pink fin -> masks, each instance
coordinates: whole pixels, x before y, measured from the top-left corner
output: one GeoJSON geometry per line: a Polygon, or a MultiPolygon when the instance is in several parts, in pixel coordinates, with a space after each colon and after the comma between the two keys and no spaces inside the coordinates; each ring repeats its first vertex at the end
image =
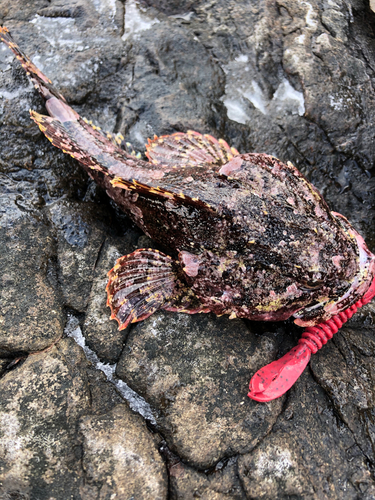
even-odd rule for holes
{"type": "Polygon", "coordinates": [[[152,163],[172,167],[177,166],[206,166],[210,164],[220,166],[225,164],[235,156],[239,154],[237,150],[231,147],[222,139],[218,140],[209,135],[204,135],[190,130],[186,133],[178,133],[157,137],[148,140],[146,147],[147,151],[146,155],[152,163]]]}
{"type": "Polygon", "coordinates": [[[183,287],[175,273],[172,258],[154,249],[140,249],[119,259],[114,268],[108,273],[109,281],[106,288],[108,297],[107,304],[111,309],[111,318],[117,320],[121,331],[131,323],[143,320],[159,309],[172,303],[174,299],[179,297],[183,287]]]}
{"type": "Polygon", "coordinates": [[[262,368],[251,378],[248,396],[255,401],[264,402],[268,402],[281,396],[290,389],[302,373],[307,365],[311,356],[311,351],[306,344],[299,345],[290,350],[286,355],[262,368]]]}

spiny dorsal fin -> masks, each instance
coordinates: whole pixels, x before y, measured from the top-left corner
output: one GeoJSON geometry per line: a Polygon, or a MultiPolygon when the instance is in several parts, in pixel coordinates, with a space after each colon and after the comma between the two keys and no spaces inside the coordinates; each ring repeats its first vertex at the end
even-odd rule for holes
{"type": "Polygon", "coordinates": [[[186,133],[178,133],[157,137],[148,140],[146,147],[147,151],[146,155],[152,163],[167,166],[175,166],[182,167],[189,166],[194,167],[198,166],[206,167],[211,164],[216,166],[220,166],[225,164],[235,156],[239,154],[235,148],[231,148],[223,139],[218,140],[208,134],[204,135],[190,130],[186,133]]]}

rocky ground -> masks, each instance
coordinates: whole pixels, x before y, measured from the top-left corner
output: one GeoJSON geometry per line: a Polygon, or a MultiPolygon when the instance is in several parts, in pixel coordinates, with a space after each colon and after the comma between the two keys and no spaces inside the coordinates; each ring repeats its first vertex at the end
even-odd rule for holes
{"type": "MultiPolygon", "coordinates": [[[[375,305],[366,306],[313,360],[297,384],[281,399],[262,405],[246,397],[248,380],[257,369],[286,352],[296,341],[301,330],[290,323],[254,323],[209,315],[192,316],[161,312],[119,333],[105,305],[106,273],[119,256],[151,243],[91,182],[77,163],[52,146],[29,118],[29,107],[43,113],[43,103],[9,49],[0,46],[0,473],[0,499],[89,499],[375,499],[375,305]]],[[[140,7],[132,0],[35,0],[27,2],[0,0],[0,19],[31,58],[50,77],[76,110],[110,132],[120,132],[141,152],[148,137],[192,129],[224,138],[241,152],[266,152],[295,164],[321,191],[332,208],[348,217],[375,251],[374,212],[375,191],[374,142],[375,106],[375,17],[365,0],[287,0],[143,0],[140,7]]]]}

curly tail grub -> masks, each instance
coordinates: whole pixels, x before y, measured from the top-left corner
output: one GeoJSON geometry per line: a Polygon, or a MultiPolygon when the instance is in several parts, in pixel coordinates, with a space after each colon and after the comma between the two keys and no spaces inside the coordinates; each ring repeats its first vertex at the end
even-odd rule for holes
{"type": "Polygon", "coordinates": [[[303,333],[297,345],[283,357],[269,364],[256,372],[250,382],[248,396],[252,399],[261,402],[268,402],[281,396],[288,390],[289,390],[303,372],[310,359],[312,353],[314,354],[327,343],[339,329],[346,322],[356,313],[358,309],[370,302],[375,295],[375,278],[370,287],[361,299],[347,309],[334,316],[329,320],[316,326],[306,328],[303,333]]]}

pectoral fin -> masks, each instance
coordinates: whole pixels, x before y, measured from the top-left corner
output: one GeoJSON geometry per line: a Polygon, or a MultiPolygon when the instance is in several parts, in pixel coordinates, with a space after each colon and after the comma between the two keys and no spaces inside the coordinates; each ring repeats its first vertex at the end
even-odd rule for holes
{"type": "Polygon", "coordinates": [[[172,258],[154,249],[139,249],[132,253],[124,256],[117,260],[115,267],[108,273],[109,281],[106,288],[108,296],[107,304],[111,309],[111,319],[116,319],[120,330],[124,329],[131,323],[143,320],[159,309],[170,305],[184,293],[184,286],[178,279],[175,271],[177,265],[172,258]]]}

